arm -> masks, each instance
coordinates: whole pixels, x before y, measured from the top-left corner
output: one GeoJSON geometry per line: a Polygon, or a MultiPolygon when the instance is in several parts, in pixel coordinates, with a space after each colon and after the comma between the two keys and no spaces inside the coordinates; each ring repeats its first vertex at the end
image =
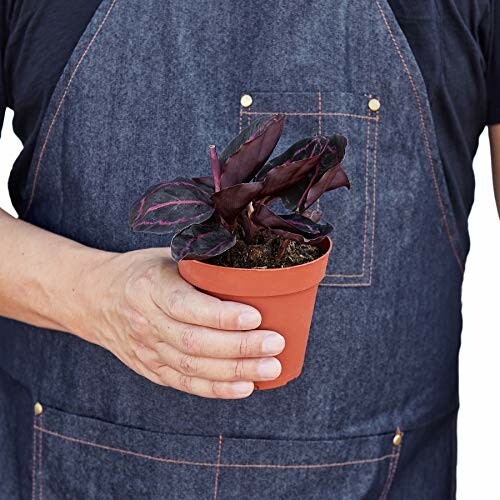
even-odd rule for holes
{"type": "Polygon", "coordinates": [[[0,209],[0,315],[46,328],[69,332],[107,349],[133,370],[156,383],[206,397],[233,398],[247,397],[254,389],[253,381],[275,379],[282,369],[275,356],[284,349],[284,338],[274,332],[257,330],[261,320],[259,312],[246,305],[221,301],[198,291],[179,276],[175,263],[165,248],[142,250],[121,254],[95,250],[13,218],[0,209]]]}
{"type": "Polygon", "coordinates": [[[500,217],[500,124],[496,124],[489,127],[489,132],[491,151],[492,162],[493,176],[493,180],[495,195],[496,202],[498,211],[500,217]]]}

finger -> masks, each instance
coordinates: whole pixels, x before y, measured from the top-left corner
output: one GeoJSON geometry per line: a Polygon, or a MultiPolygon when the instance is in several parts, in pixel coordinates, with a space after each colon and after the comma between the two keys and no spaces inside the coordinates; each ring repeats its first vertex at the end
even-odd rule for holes
{"type": "Polygon", "coordinates": [[[190,376],[217,381],[230,381],[245,380],[249,381],[268,380],[272,380],[278,377],[281,372],[281,364],[275,357],[263,358],[241,359],[219,359],[193,356],[189,354],[182,353],[166,343],[159,343],[157,346],[156,356],[151,354],[149,358],[152,363],[169,366],[179,372],[190,376]]]}
{"type": "Polygon", "coordinates": [[[278,333],[266,330],[254,330],[247,332],[217,330],[200,326],[185,324],[170,319],[157,326],[156,331],[157,342],[165,342],[183,353],[202,357],[232,359],[274,356],[282,352],[285,346],[285,339],[278,333]]]}
{"type": "Polygon", "coordinates": [[[162,366],[157,371],[157,375],[163,384],[183,392],[207,398],[232,399],[240,399],[245,398],[251,395],[254,389],[254,383],[249,381],[237,381],[233,382],[215,381],[187,375],[186,375],[166,366],[162,366]]]}
{"type": "Polygon", "coordinates": [[[260,313],[253,307],[235,302],[221,300],[198,291],[190,285],[184,282],[182,286],[168,290],[159,290],[155,287],[152,293],[152,297],[156,305],[168,316],[180,322],[220,329],[221,330],[249,330],[258,328],[262,320],[260,313]]]}

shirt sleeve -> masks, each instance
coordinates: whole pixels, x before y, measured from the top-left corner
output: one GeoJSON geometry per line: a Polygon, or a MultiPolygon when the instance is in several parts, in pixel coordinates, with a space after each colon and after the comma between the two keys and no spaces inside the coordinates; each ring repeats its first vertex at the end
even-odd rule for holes
{"type": "Polygon", "coordinates": [[[487,75],[488,109],[487,124],[490,125],[500,123],[500,2],[494,0],[493,5],[493,21],[492,34],[487,75]]]}

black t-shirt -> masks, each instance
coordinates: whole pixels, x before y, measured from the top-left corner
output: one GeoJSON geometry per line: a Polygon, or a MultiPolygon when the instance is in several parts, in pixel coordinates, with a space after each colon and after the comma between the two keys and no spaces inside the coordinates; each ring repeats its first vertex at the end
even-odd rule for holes
{"type": "MultiPolygon", "coordinates": [[[[428,90],[446,176],[457,219],[464,221],[472,204],[474,183],[470,163],[451,156],[450,151],[457,151],[456,142],[463,141],[460,152],[470,161],[477,147],[477,131],[487,124],[500,123],[500,0],[388,0],[408,40],[422,71],[428,90]],[[479,107],[474,120],[470,120],[458,111],[470,95],[475,101],[469,105],[479,107]]],[[[21,193],[31,162],[39,129],[52,92],[72,51],[101,0],[0,0],[0,124],[2,124],[5,107],[14,109],[14,130],[21,140],[24,147],[12,170],[9,186],[14,207],[19,207],[21,193]]],[[[0,169],[10,167],[0,162],[0,169]]]]}

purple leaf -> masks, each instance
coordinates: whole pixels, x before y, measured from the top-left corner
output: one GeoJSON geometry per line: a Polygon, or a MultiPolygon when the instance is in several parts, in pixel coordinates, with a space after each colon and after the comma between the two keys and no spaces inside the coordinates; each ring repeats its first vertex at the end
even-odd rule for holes
{"type": "Polygon", "coordinates": [[[301,181],[287,190],[282,196],[283,205],[290,210],[297,210],[302,211],[306,208],[304,205],[309,189],[330,169],[337,167],[341,163],[344,158],[347,144],[347,139],[340,135],[333,135],[327,138],[327,144],[323,153],[318,172],[311,173],[301,181]]]}
{"type": "Polygon", "coordinates": [[[314,183],[307,193],[306,199],[304,203],[304,210],[309,207],[326,192],[332,190],[342,187],[346,187],[350,190],[350,183],[345,171],[339,166],[328,170],[324,173],[318,181],[314,183]]]}
{"type": "MultiPolygon", "coordinates": [[[[302,152],[307,151],[308,156],[298,160],[296,158],[303,155],[290,156],[294,161],[287,160],[283,163],[268,170],[263,180],[263,188],[258,197],[277,196],[301,181],[309,175],[314,173],[322,158],[327,143],[322,144],[315,138],[302,148],[302,152]]],[[[276,159],[271,162],[268,165],[274,164],[276,159]]],[[[284,155],[281,155],[278,159],[284,155]]]]}
{"type": "Polygon", "coordinates": [[[285,231],[288,235],[292,234],[300,237],[295,237],[287,236],[288,239],[294,239],[297,241],[305,241],[314,240],[318,238],[323,237],[330,233],[332,229],[331,225],[327,223],[321,224],[314,222],[308,218],[298,214],[277,215],[267,207],[259,204],[251,214],[251,218],[253,222],[262,227],[268,228],[273,232],[283,235],[285,231]]]}
{"type": "Polygon", "coordinates": [[[233,224],[237,218],[241,213],[257,195],[262,188],[262,183],[252,182],[248,183],[238,184],[224,189],[212,195],[212,199],[215,205],[217,213],[229,224],[233,224]]]}
{"type": "Polygon", "coordinates": [[[173,238],[171,244],[172,257],[177,262],[183,259],[190,259],[205,260],[211,257],[214,257],[223,253],[232,247],[236,242],[236,237],[222,226],[218,225],[211,225],[195,224],[177,233],[173,238]]]}
{"type": "Polygon", "coordinates": [[[205,190],[211,194],[215,191],[215,185],[214,180],[212,176],[206,176],[202,177],[197,177],[192,179],[195,183],[200,184],[202,188],[210,188],[205,190]]]}
{"type": "Polygon", "coordinates": [[[268,159],[275,147],[282,133],[284,122],[284,116],[280,115],[274,115],[256,121],[246,129],[241,132],[227,147],[220,156],[220,161],[222,165],[221,188],[223,189],[240,183],[249,182],[262,167],[268,159]]]}
{"type": "Polygon", "coordinates": [[[156,233],[160,234],[174,232],[185,228],[192,224],[202,222],[210,218],[214,211],[214,207],[207,189],[186,178],[178,178],[173,181],[159,184],[148,190],[143,197],[134,203],[129,214],[129,226],[133,231],[156,233]]]}

